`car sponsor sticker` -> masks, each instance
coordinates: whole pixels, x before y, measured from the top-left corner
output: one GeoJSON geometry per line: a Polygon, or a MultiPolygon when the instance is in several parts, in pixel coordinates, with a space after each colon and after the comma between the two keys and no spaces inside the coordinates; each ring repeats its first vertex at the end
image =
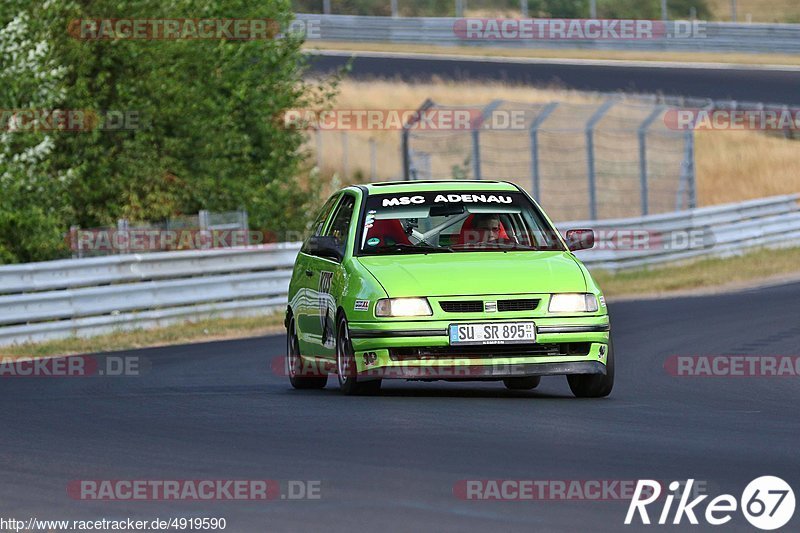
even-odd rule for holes
{"type": "Polygon", "coordinates": [[[370,301],[371,300],[356,300],[354,306],[354,311],[366,311],[369,309],[370,301]]]}
{"type": "Polygon", "coordinates": [[[376,246],[380,243],[380,239],[376,237],[374,237],[367,240],[367,245],[372,246],[376,246]]]}

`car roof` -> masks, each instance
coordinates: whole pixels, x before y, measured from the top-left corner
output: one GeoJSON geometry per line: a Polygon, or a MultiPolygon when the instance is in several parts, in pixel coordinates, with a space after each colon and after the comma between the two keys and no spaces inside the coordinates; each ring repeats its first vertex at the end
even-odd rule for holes
{"type": "Polygon", "coordinates": [[[506,182],[483,180],[421,180],[419,181],[400,181],[365,184],[361,186],[367,189],[368,195],[385,194],[397,194],[419,192],[442,191],[493,191],[514,192],[518,191],[517,187],[513,184],[506,182]]]}

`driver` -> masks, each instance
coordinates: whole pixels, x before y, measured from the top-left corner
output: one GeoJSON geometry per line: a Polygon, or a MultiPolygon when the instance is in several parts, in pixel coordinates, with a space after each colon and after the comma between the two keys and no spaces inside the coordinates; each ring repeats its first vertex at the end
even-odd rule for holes
{"type": "Polygon", "coordinates": [[[474,214],[473,227],[477,234],[477,242],[491,243],[499,241],[501,229],[501,223],[499,215],[495,214],[474,214]]]}

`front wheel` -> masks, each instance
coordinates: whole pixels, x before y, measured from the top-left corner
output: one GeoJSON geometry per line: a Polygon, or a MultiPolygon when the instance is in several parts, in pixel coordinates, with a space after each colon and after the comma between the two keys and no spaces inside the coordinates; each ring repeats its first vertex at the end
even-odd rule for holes
{"type": "Polygon", "coordinates": [[[291,317],[287,331],[287,364],[289,377],[291,385],[296,389],[321,389],[326,386],[328,378],[327,374],[307,376],[304,371],[299,348],[299,342],[296,331],[295,317],[291,317]]]}
{"type": "Polygon", "coordinates": [[[606,397],[611,393],[614,383],[614,356],[613,345],[609,339],[607,359],[606,360],[606,374],[574,375],[568,375],[567,378],[570,389],[576,397],[583,398],[595,398],[606,397]]]}
{"type": "Polygon", "coordinates": [[[382,383],[380,379],[358,382],[357,369],[354,350],[349,335],[349,330],[346,319],[343,315],[338,322],[336,348],[336,359],[338,379],[341,391],[346,395],[373,394],[377,393],[380,389],[382,383]]]}

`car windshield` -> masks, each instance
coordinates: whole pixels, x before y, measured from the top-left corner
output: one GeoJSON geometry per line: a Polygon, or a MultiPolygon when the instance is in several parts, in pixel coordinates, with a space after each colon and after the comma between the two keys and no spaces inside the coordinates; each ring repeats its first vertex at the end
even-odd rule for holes
{"type": "Polygon", "coordinates": [[[404,194],[370,195],[367,200],[358,242],[361,255],[472,252],[521,251],[561,251],[566,250],[554,230],[533,203],[523,193],[507,192],[444,191],[404,194]]]}

